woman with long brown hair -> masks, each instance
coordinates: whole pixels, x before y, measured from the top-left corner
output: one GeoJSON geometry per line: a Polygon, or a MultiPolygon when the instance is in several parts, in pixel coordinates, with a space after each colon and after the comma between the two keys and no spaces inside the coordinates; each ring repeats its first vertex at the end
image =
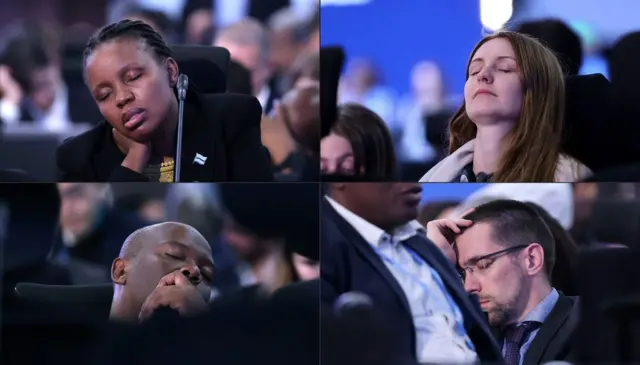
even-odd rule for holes
{"type": "Polygon", "coordinates": [[[321,164],[321,173],[327,175],[346,175],[375,180],[395,180],[397,175],[397,162],[392,137],[384,121],[374,112],[360,104],[348,103],[338,107],[337,118],[329,134],[322,139],[320,144],[321,164]]]}
{"type": "Polygon", "coordinates": [[[519,33],[503,31],[484,38],[473,50],[467,68],[463,104],[451,120],[449,126],[449,155],[425,174],[420,182],[574,182],[591,174],[588,168],[576,160],[561,153],[561,139],[565,110],[565,86],[561,67],[553,52],[534,39],[519,33]]]}

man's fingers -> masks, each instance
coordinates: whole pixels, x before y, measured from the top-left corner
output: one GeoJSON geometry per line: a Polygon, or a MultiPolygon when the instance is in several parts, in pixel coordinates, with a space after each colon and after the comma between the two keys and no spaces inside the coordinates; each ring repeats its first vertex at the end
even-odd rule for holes
{"type": "Polygon", "coordinates": [[[475,211],[475,207],[471,208],[464,212],[461,216],[461,217],[465,217],[466,216],[474,211],[475,211]]]}
{"type": "Polygon", "coordinates": [[[460,228],[458,226],[455,221],[449,220],[445,220],[443,223],[444,225],[456,234],[461,232],[460,228]]]}

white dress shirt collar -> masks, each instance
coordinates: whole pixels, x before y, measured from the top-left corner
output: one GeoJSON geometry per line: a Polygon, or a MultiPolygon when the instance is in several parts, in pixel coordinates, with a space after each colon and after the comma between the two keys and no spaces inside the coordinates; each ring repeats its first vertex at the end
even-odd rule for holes
{"type": "MultiPolygon", "coordinates": [[[[327,200],[340,216],[346,220],[364,239],[376,248],[378,248],[384,237],[390,235],[380,228],[371,223],[352,212],[331,198],[326,196],[327,200]]],[[[391,242],[395,244],[407,240],[416,235],[425,233],[425,228],[415,220],[414,220],[394,229],[390,234],[391,242]]]]}

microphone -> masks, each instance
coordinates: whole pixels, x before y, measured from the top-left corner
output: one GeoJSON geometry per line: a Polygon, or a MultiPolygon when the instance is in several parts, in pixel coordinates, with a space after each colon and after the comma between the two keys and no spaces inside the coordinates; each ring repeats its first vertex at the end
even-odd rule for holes
{"type": "Polygon", "coordinates": [[[182,139],[183,125],[184,103],[185,102],[188,88],[188,78],[186,74],[180,74],[178,77],[177,85],[176,85],[178,94],[179,106],[179,110],[177,132],[176,152],[175,159],[175,171],[174,182],[180,182],[181,167],[182,157],[181,159],[182,151],[182,139]]]}
{"type": "Polygon", "coordinates": [[[338,298],[334,303],[334,313],[340,318],[348,318],[356,320],[363,320],[367,322],[371,319],[372,315],[373,303],[372,299],[366,294],[359,292],[348,292],[339,296],[338,298]]]}
{"type": "Polygon", "coordinates": [[[405,364],[405,359],[397,356],[395,339],[389,328],[389,323],[385,323],[382,319],[377,316],[374,310],[374,302],[370,296],[364,293],[355,291],[342,294],[333,302],[333,312],[338,320],[335,337],[330,333],[324,332],[322,346],[323,362],[332,363],[359,364],[383,365],[392,364],[405,364]],[[333,361],[325,361],[328,357],[333,361]]]}

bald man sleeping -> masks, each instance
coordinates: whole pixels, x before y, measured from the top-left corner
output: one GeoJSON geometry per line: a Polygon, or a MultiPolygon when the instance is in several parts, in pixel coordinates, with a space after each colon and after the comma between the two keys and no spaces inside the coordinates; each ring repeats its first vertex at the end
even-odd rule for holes
{"type": "Polygon", "coordinates": [[[170,307],[179,312],[181,316],[193,316],[207,311],[207,304],[211,294],[211,283],[214,267],[210,245],[198,231],[189,225],[173,222],[165,222],[140,229],[131,234],[124,242],[119,257],[115,259],[112,265],[111,274],[114,285],[114,293],[110,315],[110,320],[125,321],[143,321],[149,318],[155,310],[161,307],[170,307]]]}

